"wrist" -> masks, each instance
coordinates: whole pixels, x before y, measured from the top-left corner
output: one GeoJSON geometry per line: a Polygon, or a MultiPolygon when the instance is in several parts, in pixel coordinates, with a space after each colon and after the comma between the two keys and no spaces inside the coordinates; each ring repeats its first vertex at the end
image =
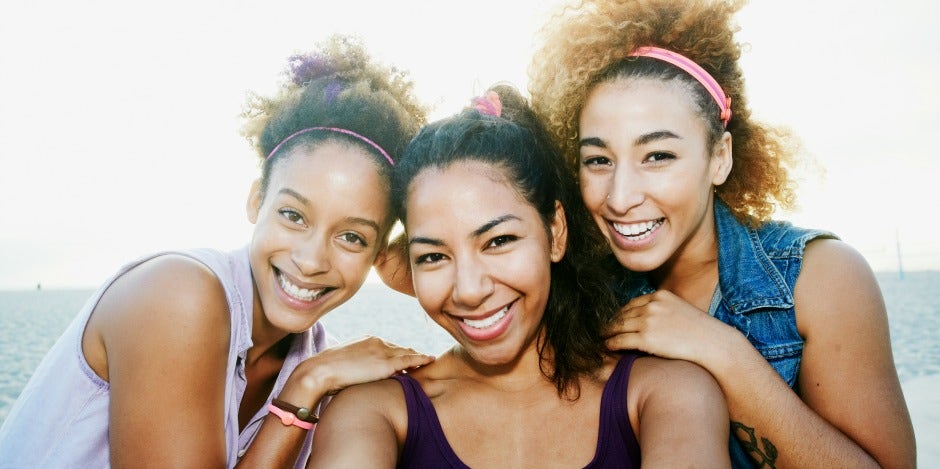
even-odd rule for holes
{"type": "Polygon", "coordinates": [[[332,378],[328,371],[322,366],[316,366],[316,356],[306,360],[297,366],[285,383],[284,387],[276,398],[299,407],[314,408],[324,396],[328,394],[331,388],[332,378]]]}
{"type": "Polygon", "coordinates": [[[311,409],[304,407],[298,407],[275,398],[268,406],[269,412],[279,419],[284,426],[295,426],[305,430],[310,430],[318,422],[319,418],[311,409]]]}
{"type": "Polygon", "coordinates": [[[707,358],[707,363],[699,363],[710,372],[723,387],[723,382],[736,373],[749,368],[749,364],[756,358],[763,362],[763,358],[757,351],[743,333],[732,326],[716,320],[721,326],[714,334],[715,346],[710,348],[707,358]]]}

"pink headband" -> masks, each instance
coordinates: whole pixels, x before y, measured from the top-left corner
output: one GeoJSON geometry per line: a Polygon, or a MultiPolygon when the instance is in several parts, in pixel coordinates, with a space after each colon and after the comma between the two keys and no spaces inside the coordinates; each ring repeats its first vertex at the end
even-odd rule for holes
{"type": "Polygon", "coordinates": [[[631,57],[650,57],[667,62],[685,71],[703,85],[718,105],[721,112],[720,118],[726,128],[727,124],[731,117],[731,98],[726,96],[723,90],[714,78],[700,66],[690,59],[680,54],[664,49],[656,47],[639,47],[633,52],[627,55],[631,57]]]}
{"type": "Polygon", "coordinates": [[[294,138],[298,136],[312,131],[323,130],[349,135],[354,137],[373,147],[386,158],[390,165],[394,166],[394,161],[384,149],[368,138],[360,134],[346,129],[334,127],[310,127],[298,131],[288,136],[275,146],[268,155],[267,158],[269,158],[277,152],[281,147],[294,138]]]}

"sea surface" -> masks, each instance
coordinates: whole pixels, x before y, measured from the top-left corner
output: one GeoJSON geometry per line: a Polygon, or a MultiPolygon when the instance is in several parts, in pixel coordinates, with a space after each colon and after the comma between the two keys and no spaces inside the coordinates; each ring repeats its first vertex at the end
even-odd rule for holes
{"type": "MultiPolygon", "coordinates": [[[[4,420],[12,404],[42,358],[94,291],[90,290],[37,290],[33,291],[0,291],[0,423],[4,420]]],[[[907,272],[902,279],[897,273],[879,273],[878,277],[887,305],[894,357],[902,384],[911,379],[940,373],[940,272],[907,272]]],[[[328,330],[341,341],[351,340],[366,335],[377,335],[393,342],[411,347],[423,352],[437,354],[453,344],[453,339],[425,315],[415,299],[392,291],[383,285],[367,283],[354,298],[322,319],[328,330]]]]}

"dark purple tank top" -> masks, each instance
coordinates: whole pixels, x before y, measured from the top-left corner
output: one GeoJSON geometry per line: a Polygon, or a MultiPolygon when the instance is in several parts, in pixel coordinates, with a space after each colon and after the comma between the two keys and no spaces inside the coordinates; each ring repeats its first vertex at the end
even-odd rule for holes
{"type": "MultiPolygon", "coordinates": [[[[593,460],[584,468],[640,468],[639,446],[629,421],[626,403],[627,387],[632,363],[638,355],[634,353],[625,353],[618,362],[603,390],[597,448],[593,460]]],[[[398,375],[394,377],[400,382],[404,391],[408,415],[408,429],[401,455],[398,462],[397,468],[451,468],[470,469],[457,456],[447,441],[431,401],[414,378],[407,375],[398,375]]]]}

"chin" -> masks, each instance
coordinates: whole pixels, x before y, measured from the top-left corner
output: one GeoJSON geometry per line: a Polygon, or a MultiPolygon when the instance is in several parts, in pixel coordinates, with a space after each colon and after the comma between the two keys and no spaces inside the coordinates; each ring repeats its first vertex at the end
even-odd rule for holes
{"type": "Polygon", "coordinates": [[[651,272],[662,266],[664,262],[654,259],[652,259],[648,256],[640,256],[633,253],[628,254],[621,252],[616,252],[615,256],[619,264],[624,267],[624,268],[633,272],[646,273],[651,272]]]}

